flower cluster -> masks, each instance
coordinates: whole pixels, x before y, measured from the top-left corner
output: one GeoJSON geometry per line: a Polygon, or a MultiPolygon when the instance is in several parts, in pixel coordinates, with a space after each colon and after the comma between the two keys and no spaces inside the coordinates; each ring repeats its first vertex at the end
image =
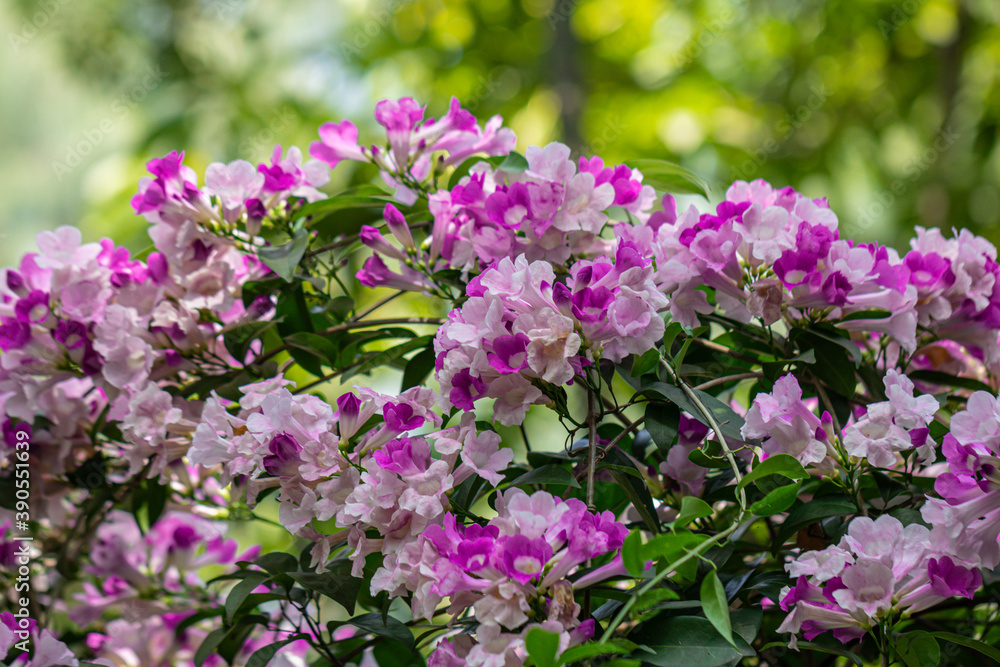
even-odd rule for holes
{"type": "Polygon", "coordinates": [[[521,423],[529,405],[543,402],[543,393],[532,381],[560,385],[570,383],[585,367],[604,357],[613,361],[651,349],[664,333],[664,322],[656,312],[667,303],[651,282],[652,267],[630,244],[621,244],[613,262],[607,256],[575,263],[565,283],[558,280],[549,262],[529,260],[522,255],[514,261],[505,258],[472,281],[468,288],[469,298],[461,309],[454,310],[436,336],[437,377],[441,385],[440,406],[471,410],[475,401],[483,397],[495,398],[495,418],[505,425],[521,423]]]}
{"type": "Polygon", "coordinates": [[[949,465],[949,472],[939,475],[934,488],[943,499],[929,498],[922,510],[923,518],[933,526],[932,538],[945,552],[974,566],[991,569],[1000,564],[1000,400],[986,392],[979,391],[970,396],[966,410],[952,416],[952,432],[944,437],[942,448],[949,465]]]}
{"type": "Polygon", "coordinates": [[[874,626],[901,613],[913,614],[954,596],[970,598],[982,582],[980,572],[934,549],[930,530],[918,524],[904,525],[888,514],[874,520],[864,517],[854,518],[840,543],[820,551],[807,552],[785,566],[790,575],[796,578],[796,586],[782,589],[780,605],[783,611],[795,606],[779,628],[779,632],[803,633],[808,641],[828,630],[844,643],[860,638],[874,626]]]}
{"type": "Polygon", "coordinates": [[[411,98],[384,100],[376,104],[375,119],[386,130],[387,146],[359,146],[357,126],[349,120],[326,123],[319,128],[320,141],[311,144],[310,155],[334,168],[343,160],[370,162],[378,166],[386,183],[395,189],[395,200],[408,205],[414,203],[423,183],[430,181],[444,168],[457,165],[474,154],[505,155],[513,149],[516,140],[512,131],[501,127],[502,119],[496,115],[481,129],[472,114],[462,108],[458,100],[452,97],[448,113],[441,119],[424,118],[425,110],[411,98]]]}
{"type": "Polygon", "coordinates": [[[497,516],[486,525],[461,526],[451,514],[446,515],[443,524],[429,528],[421,539],[413,543],[395,563],[394,583],[413,591],[413,615],[431,619],[443,598],[451,601],[449,612],[456,615],[471,608],[480,624],[475,643],[469,638],[441,642],[430,660],[435,665],[458,665],[519,664],[524,657],[524,636],[535,626],[560,635],[561,650],[590,638],[594,631],[594,620],[580,621],[580,606],[574,601],[573,590],[624,572],[619,558],[573,582],[567,579],[582,564],[620,549],[627,531],[609,511],[593,515],[580,500],[561,500],[541,491],[530,495],[519,489],[511,489],[497,496],[497,516]]]}

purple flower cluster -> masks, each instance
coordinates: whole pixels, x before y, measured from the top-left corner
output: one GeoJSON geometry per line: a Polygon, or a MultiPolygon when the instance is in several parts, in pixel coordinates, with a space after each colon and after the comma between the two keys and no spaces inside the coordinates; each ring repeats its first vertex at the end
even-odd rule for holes
{"type": "Polygon", "coordinates": [[[844,643],[860,638],[881,620],[899,613],[913,614],[954,596],[970,598],[983,582],[979,571],[955,557],[938,550],[931,531],[917,523],[906,526],[892,516],[884,515],[875,520],[864,517],[854,519],[839,544],[820,551],[805,552],[785,567],[796,580],[796,586],[782,589],[780,604],[782,609],[790,612],[778,632],[803,633],[808,641],[827,630],[844,643]]]}
{"type": "Polygon", "coordinates": [[[606,257],[576,262],[565,282],[558,281],[550,262],[539,260],[532,262],[522,255],[514,261],[504,259],[469,283],[468,299],[461,309],[454,310],[436,336],[437,378],[441,385],[440,406],[471,410],[477,398],[495,397],[495,418],[505,426],[521,423],[529,406],[545,400],[533,380],[558,385],[570,383],[584,368],[604,358],[614,361],[651,349],[664,333],[664,324],[657,311],[665,306],[666,300],[654,287],[650,260],[641,257],[628,242],[620,245],[613,261],[606,257]]]}

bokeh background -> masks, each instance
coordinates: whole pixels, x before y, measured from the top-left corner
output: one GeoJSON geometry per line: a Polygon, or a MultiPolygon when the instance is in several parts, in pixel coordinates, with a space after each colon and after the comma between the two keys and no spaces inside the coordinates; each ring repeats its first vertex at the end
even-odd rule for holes
{"type": "MultiPolygon", "coordinates": [[[[676,161],[706,177],[719,199],[731,180],[761,178],[829,199],[848,235],[902,246],[916,225],[969,228],[1000,242],[1000,3],[995,0],[731,0],[358,0],[283,2],[275,0],[0,0],[0,156],[0,259],[6,266],[31,247],[36,231],[64,224],[79,225],[88,241],[109,234],[139,251],[147,245],[143,221],[133,216],[127,202],[148,159],[182,147],[197,170],[214,160],[265,160],[274,141],[307,147],[321,121],[351,117],[375,139],[371,107],[380,98],[413,95],[437,116],[454,94],[482,118],[500,112],[519,135],[519,148],[560,139],[579,153],[596,152],[611,160],[652,156],[676,161]]],[[[345,165],[335,177],[335,187],[356,178],[345,165]]]]}

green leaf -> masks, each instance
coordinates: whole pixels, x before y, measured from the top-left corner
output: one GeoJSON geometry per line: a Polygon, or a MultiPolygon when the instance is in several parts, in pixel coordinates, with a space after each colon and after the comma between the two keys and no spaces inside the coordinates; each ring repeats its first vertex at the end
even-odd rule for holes
{"type": "Polygon", "coordinates": [[[690,496],[686,496],[682,498],[681,507],[678,514],[673,523],[673,529],[676,530],[682,528],[696,519],[711,516],[713,512],[712,506],[698,497],[690,496]]]}
{"type": "Polygon", "coordinates": [[[617,645],[607,642],[593,642],[579,645],[569,648],[559,656],[558,665],[570,664],[598,656],[612,654],[622,654],[629,653],[629,650],[617,645]]]}
{"type": "Polygon", "coordinates": [[[695,449],[690,452],[688,457],[691,462],[702,467],[719,469],[730,468],[730,465],[727,459],[723,457],[709,457],[706,453],[699,449],[695,449]]]}
{"type": "MultiPolygon", "coordinates": [[[[743,442],[740,430],[744,423],[743,419],[733,411],[731,407],[722,402],[718,398],[699,390],[694,390],[694,392],[720,425],[722,433],[726,438],[735,442],[743,442]]],[[[706,417],[702,415],[700,410],[687,396],[681,388],[664,382],[651,382],[638,388],[639,393],[652,393],[660,395],[676,405],[703,424],[709,425],[706,417]]]]}
{"type": "Polygon", "coordinates": [[[659,190],[672,193],[686,193],[703,195],[707,200],[710,196],[710,189],[709,184],[692,172],[674,163],[657,159],[636,159],[627,161],[628,166],[639,169],[643,175],[643,182],[659,190]]]}
{"type": "Polygon", "coordinates": [[[609,464],[607,468],[616,482],[622,489],[641,517],[649,530],[655,533],[660,533],[660,524],[649,488],[630,457],[621,450],[616,446],[608,449],[601,464],[609,464]],[[625,473],[610,466],[618,466],[635,472],[635,475],[625,473]]]}
{"type": "Polygon", "coordinates": [[[291,282],[296,269],[304,254],[309,242],[309,232],[300,229],[289,242],[280,246],[272,246],[259,249],[257,253],[260,259],[275,273],[286,281],[291,282]]]}
{"type": "MultiPolygon", "coordinates": [[[[662,534],[654,537],[639,550],[641,561],[655,560],[662,566],[669,566],[683,556],[692,548],[708,539],[708,535],[683,532],[672,534],[662,534]]],[[[691,559],[678,570],[678,575],[685,579],[693,579],[696,574],[698,563],[697,559],[691,559]]]]}
{"type": "Polygon", "coordinates": [[[420,385],[435,370],[436,356],[432,342],[423,350],[412,357],[407,363],[403,375],[401,391],[420,385]]]}
{"type": "Polygon", "coordinates": [[[340,351],[336,345],[326,338],[318,334],[304,331],[284,336],[285,344],[304,350],[324,360],[331,368],[335,368],[338,362],[338,358],[340,351]]]}
{"type": "Polygon", "coordinates": [[[703,578],[700,590],[700,598],[705,615],[722,637],[726,639],[729,644],[736,648],[732,632],[732,624],[730,619],[727,599],[724,587],[714,569],[703,578]]]}
{"type": "Polygon", "coordinates": [[[528,654],[538,667],[558,667],[557,656],[559,644],[559,635],[536,627],[529,630],[525,638],[525,644],[528,654]]]}
{"type": "Polygon", "coordinates": [[[852,502],[843,498],[831,497],[822,497],[814,499],[795,508],[781,525],[775,543],[775,547],[782,545],[790,537],[801,528],[822,519],[834,516],[842,516],[852,514],[857,511],[856,505],[852,502]]]}
{"type": "Polygon", "coordinates": [[[644,623],[627,638],[654,651],[652,655],[644,652],[634,655],[645,662],[662,667],[721,667],[734,663],[744,657],[753,657],[757,653],[739,636],[733,637],[735,647],[726,640],[707,619],[693,616],[672,616],[660,615],[644,623]]]}
{"type": "Polygon", "coordinates": [[[288,644],[303,638],[309,637],[303,634],[296,634],[284,639],[261,648],[254,652],[247,660],[246,667],[266,667],[281,648],[288,644]]]}
{"type": "Polygon", "coordinates": [[[666,325],[663,340],[663,349],[665,354],[672,354],[671,350],[673,342],[677,337],[677,336],[684,331],[684,327],[678,322],[674,321],[666,325]]]}
{"type": "Polygon", "coordinates": [[[645,562],[643,558],[643,547],[641,531],[633,529],[625,539],[622,548],[622,557],[623,565],[630,576],[637,578],[641,577],[643,573],[645,562]]]}
{"type": "Polygon", "coordinates": [[[896,640],[896,649],[900,657],[908,667],[936,667],[940,664],[941,652],[937,640],[926,631],[914,631],[900,635],[896,640]]]}
{"type": "Polygon", "coordinates": [[[422,655],[414,652],[410,649],[396,641],[386,639],[376,644],[373,651],[376,664],[395,667],[424,667],[426,662],[422,655]]]}
{"type": "Polygon", "coordinates": [[[222,642],[231,628],[223,627],[214,630],[204,637],[195,654],[194,659],[195,667],[202,667],[207,658],[214,654],[217,648],[222,642]]]}
{"type": "Polygon", "coordinates": [[[673,445],[676,441],[679,427],[680,410],[674,403],[655,401],[650,401],[646,407],[644,415],[644,426],[660,453],[665,454],[673,445]]]}
{"type": "Polygon", "coordinates": [[[340,603],[352,615],[362,582],[362,578],[356,578],[351,575],[352,563],[345,559],[339,559],[330,564],[328,571],[323,573],[307,572],[287,572],[288,576],[305,588],[318,592],[340,603]]]}
{"type": "Polygon", "coordinates": [[[738,489],[745,488],[749,483],[768,476],[777,474],[793,480],[808,479],[810,475],[796,458],[788,454],[776,454],[755,465],[752,471],[742,478],[737,487],[738,489]]]}
{"type": "Polygon", "coordinates": [[[254,560],[254,564],[260,567],[273,575],[282,574],[297,570],[298,564],[297,560],[293,555],[282,552],[272,552],[262,555],[254,560]]]}
{"type": "Polygon", "coordinates": [[[519,487],[533,485],[556,485],[569,486],[575,488],[582,488],[570,471],[557,464],[547,464],[526,473],[511,481],[507,486],[512,487],[519,487]]]}
{"type": "MultiPolygon", "coordinates": [[[[797,643],[798,648],[840,656],[850,659],[853,663],[859,667],[864,667],[864,662],[859,656],[848,650],[838,646],[828,645],[799,640],[797,643]]],[[[788,644],[784,642],[771,642],[761,647],[761,652],[774,647],[788,650],[788,644]]]]}
{"type": "Polygon", "coordinates": [[[254,571],[250,571],[244,579],[235,585],[227,597],[225,604],[225,616],[227,623],[232,624],[235,618],[235,615],[249,595],[260,585],[271,578],[271,575],[264,572],[254,571]]]}
{"type": "Polygon", "coordinates": [[[772,516],[787,511],[795,502],[802,485],[801,481],[781,486],[771,491],[763,498],[753,503],[749,508],[750,512],[756,516],[765,517],[772,516]]]}
{"type": "Polygon", "coordinates": [[[528,170],[529,166],[525,157],[516,151],[511,151],[497,168],[509,174],[519,174],[528,170]]]}
{"type": "Polygon", "coordinates": [[[984,383],[974,379],[961,377],[938,371],[928,370],[919,370],[908,373],[908,377],[912,380],[931,384],[963,388],[975,391],[985,391],[993,394],[993,389],[984,383]]]}
{"type": "Polygon", "coordinates": [[[387,350],[381,351],[364,361],[358,368],[343,376],[342,381],[356,374],[362,374],[367,373],[378,367],[388,365],[402,357],[407,353],[415,349],[426,346],[433,343],[434,337],[429,335],[417,337],[399,344],[387,350]]]}
{"type": "Polygon", "coordinates": [[[995,662],[1000,664],[1000,650],[994,647],[977,640],[961,635],[949,632],[938,631],[929,633],[932,637],[972,649],[990,658],[995,662]]]}
{"type": "Polygon", "coordinates": [[[390,616],[386,618],[383,624],[382,613],[368,613],[345,622],[364,631],[396,641],[412,650],[414,643],[414,638],[410,629],[400,621],[390,616]]]}
{"type": "Polygon", "coordinates": [[[318,218],[343,209],[356,207],[360,205],[368,205],[372,207],[376,207],[381,211],[387,202],[392,200],[388,197],[386,191],[379,187],[371,184],[363,184],[346,190],[327,198],[314,202],[304,204],[296,213],[298,217],[309,217],[318,218]]]}
{"type": "Polygon", "coordinates": [[[634,360],[632,366],[630,373],[632,377],[638,377],[656,369],[660,361],[660,354],[659,350],[654,348],[647,351],[639,357],[634,360]]]}

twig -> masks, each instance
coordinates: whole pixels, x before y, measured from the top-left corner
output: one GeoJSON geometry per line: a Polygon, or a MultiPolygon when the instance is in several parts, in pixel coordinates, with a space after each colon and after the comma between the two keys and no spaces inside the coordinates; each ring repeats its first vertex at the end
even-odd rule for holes
{"type": "Polygon", "coordinates": [[[597,423],[596,400],[596,396],[592,389],[588,389],[587,396],[587,401],[588,409],[586,421],[588,428],[588,450],[587,473],[587,485],[586,500],[588,511],[592,512],[596,511],[594,500],[594,481],[596,465],[597,443],[597,434],[596,429],[597,423]]]}
{"type": "Polygon", "coordinates": [[[707,389],[722,384],[733,381],[737,381],[745,379],[756,378],[764,378],[763,373],[757,372],[745,372],[714,379],[695,386],[692,388],[697,391],[707,389]]]}

